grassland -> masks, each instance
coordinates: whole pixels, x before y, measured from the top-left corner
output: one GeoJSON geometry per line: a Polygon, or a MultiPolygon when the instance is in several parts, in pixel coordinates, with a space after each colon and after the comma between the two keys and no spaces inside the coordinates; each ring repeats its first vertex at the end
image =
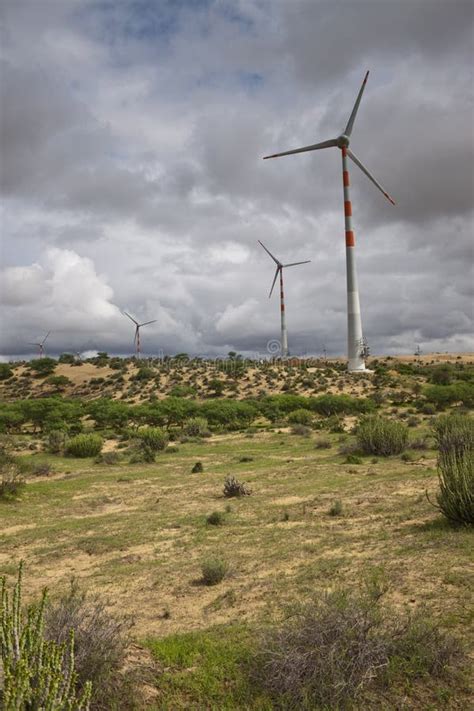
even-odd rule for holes
{"type": "MultiPolygon", "coordinates": [[[[472,529],[450,526],[427,500],[426,491],[434,501],[438,485],[434,442],[428,438],[423,449],[418,441],[430,432],[430,416],[419,416],[410,431],[410,441],[418,446],[397,457],[359,457],[359,464],[348,459],[356,417],[344,418],[342,432],[308,430],[304,435],[294,434],[288,424],[259,421],[249,430],[218,433],[201,440],[174,442],[150,464],[125,461],[112,465],[47,453],[42,438],[28,430],[12,435],[19,460],[36,464],[47,461],[52,471],[48,476],[29,476],[21,497],[0,503],[0,570],[12,580],[20,560],[26,560],[27,598],[34,599],[45,585],[59,595],[74,575],[84,588],[106,597],[112,611],[134,615],[133,637],[141,654],[150,655],[155,670],[147,686],[148,709],[272,709],[270,699],[253,687],[245,673],[259,628],[281,618],[286,605],[340,588],[358,589],[376,570],[387,582],[384,604],[399,611],[422,610],[472,647],[472,594],[474,578],[472,563],[472,529]],[[201,583],[201,562],[210,556],[224,559],[230,570],[222,582],[209,588],[201,583]],[[229,473],[249,485],[252,495],[230,500],[223,498],[223,482],[229,473]],[[223,512],[223,525],[210,525],[205,518],[213,511],[223,512]],[[202,473],[190,473],[198,460],[204,465],[202,473]],[[341,505],[338,515],[329,513],[337,500],[341,505]]],[[[421,680],[372,701],[369,708],[464,708],[471,702],[464,683],[457,686],[421,680]]],[[[326,388],[333,393],[347,377],[336,371],[326,388]]],[[[374,392],[373,381],[362,381],[351,389],[374,392]]],[[[115,450],[120,440],[111,436],[104,449],[115,450]]],[[[393,403],[387,393],[383,411],[393,412],[393,403]]],[[[396,374],[406,388],[411,384],[396,374]]],[[[69,366],[69,372],[83,369],[69,366]]]]}

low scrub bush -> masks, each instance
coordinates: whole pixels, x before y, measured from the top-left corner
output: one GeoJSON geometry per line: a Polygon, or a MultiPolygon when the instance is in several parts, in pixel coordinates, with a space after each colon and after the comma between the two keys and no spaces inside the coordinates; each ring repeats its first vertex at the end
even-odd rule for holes
{"type": "Polygon", "coordinates": [[[316,449],[329,449],[333,446],[330,440],[321,438],[316,441],[315,446],[316,449]]]}
{"type": "Polygon", "coordinates": [[[51,430],[48,434],[47,439],[47,443],[46,445],[49,452],[54,454],[58,454],[62,452],[66,444],[67,437],[64,430],[51,430]]]}
{"type": "Polygon", "coordinates": [[[408,430],[406,426],[399,422],[376,416],[369,416],[361,421],[356,431],[358,446],[364,454],[371,454],[381,456],[387,456],[400,454],[404,451],[408,443],[408,430]]]}
{"type": "Polygon", "coordinates": [[[224,497],[228,498],[245,496],[251,494],[251,490],[242,482],[241,482],[233,476],[229,475],[226,479],[224,483],[224,487],[223,491],[224,497]]]}
{"type": "Polygon", "coordinates": [[[309,410],[301,408],[293,411],[289,413],[287,418],[289,423],[297,425],[303,425],[310,426],[313,421],[313,414],[309,410]]]}
{"type": "Polygon", "coordinates": [[[0,446],[0,500],[8,501],[17,498],[21,493],[25,486],[25,482],[22,468],[19,465],[17,458],[8,451],[6,446],[0,446]]]}
{"type": "Polygon", "coordinates": [[[211,586],[218,584],[223,580],[227,573],[228,567],[225,561],[219,558],[213,558],[203,561],[201,567],[202,576],[201,580],[204,585],[211,586]]]}
{"type": "Polygon", "coordinates": [[[77,687],[80,692],[86,688],[89,679],[92,683],[91,711],[104,711],[135,708],[133,697],[137,694],[131,675],[122,671],[129,642],[128,632],[131,626],[131,620],[127,618],[119,618],[109,614],[105,602],[94,596],[90,596],[79,590],[76,582],[72,581],[68,592],[54,602],[49,603],[45,609],[45,636],[55,644],[63,645],[67,639],[68,630],[74,630],[74,646],[75,670],[77,677],[77,687]]]}
{"type": "Polygon", "coordinates": [[[321,709],[364,708],[364,701],[378,688],[382,690],[393,684],[429,676],[436,678],[448,673],[450,668],[458,665],[462,656],[458,642],[419,616],[403,617],[382,612],[378,601],[380,594],[374,590],[372,594],[350,595],[343,592],[335,592],[295,607],[282,625],[263,634],[255,674],[259,682],[275,700],[279,708],[302,711],[321,709]]]}
{"type": "Polygon", "coordinates": [[[7,589],[5,576],[0,581],[0,668],[2,672],[0,676],[0,706],[4,711],[51,710],[88,711],[91,692],[91,681],[85,679],[79,689],[75,652],[75,639],[70,627],[64,627],[61,642],[45,639],[44,632],[45,609],[47,602],[47,594],[45,589],[39,604],[30,605],[24,614],[22,607],[22,565],[20,565],[17,582],[11,595],[7,589]]]}
{"type": "Polygon", "coordinates": [[[204,469],[203,466],[202,462],[198,461],[193,466],[191,470],[191,473],[202,473],[204,469]]]}
{"type": "Polygon", "coordinates": [[[211,432],[210,432],[207,419],[203,417],[196,417],[188,420],[184,428],[184,432],[186,436],[193,437],[201,437],[203,438],[211,436],[211,432]]]}
{"type": "Polygon", "coordinates": [[[99,434],[79,434],[69,440],[64,451],[66,455],[80,458],[93,457],[97,456],[101,452],[103,441],[99,434]]]}
{"type": "Polygon", "coordinates": [[[291,434],[292,434],[305,437],[309,437],[311,433],[311,429],[308,427],[302,424],[296,424],[292,426],[291,430],[291,434]]]}
{"type": "Polygon", "coordinates": [[[104,452],[98,455],[94,461],[98,464],[103,464],[107,465],[112,466],[119,464],[122,460],[122,456],[119,451],[111,450],[113,451],[104,452]]]}
{"type": "Polygon", "coordinates": [[[340,500],[336,500],[330,507],[328,511],[328,515],[333,516],[333,517],[341,515],[343,510],[342,502],[340,500]]]}
{"type": "Polygon", "coordinates": [[[223,513],[218,511],[214,511],[206,517],[206,524],[216,526],[223,525],[225,520],[224,515],[223,513]]]}
{"type": "Polygon", "coordinates": [[[436,498],[437,506],[450,522],[462,524],[474,524],[474,420],[471,416],[459,415],[449,415],[438,419],[434,425],[434,433],[438,448],[438,461],[439,491],[436,498]]]}

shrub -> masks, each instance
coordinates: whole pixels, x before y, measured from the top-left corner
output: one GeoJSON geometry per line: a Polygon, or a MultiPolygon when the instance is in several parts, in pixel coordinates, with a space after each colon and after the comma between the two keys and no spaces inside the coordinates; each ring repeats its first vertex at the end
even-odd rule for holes
{"type": "Polygon", "coordinates": [[[340,500],[336,500],[330,507],[328,511],[328,515],[333,516],[338,516],[342,514],[343,506],[342,507],[342,502],[340,500]]]}
{"type": "Polygon", "coordinates": [[[97,597],[88,595],[80,590],[75,581],[72,581],[68,592],[56,601],[48,604],[45,610],[45,636],[57,644],[63,644],[67,638],[67,631],[71,628],[74,632],[74,653],[78,690],[84,689],[89,679],[92,683],[91,710],[96,711],[109,711],[109,709],[125,709],[133,707],[130,696],[135,694],[134,686],[130,676],[122,672],[127,648],[129,643],[128,632],[131,626],[131,620],[127,618],[117,618],[109,613],[105,603],[97,597]]]}
{"type": "Polygon", "coordinates": [[[201,566],[202,575],[201,582],[205,585],[212,586],[217,584],[223,580],[228,570],[226,562],[219,558],[212,558],[204,561],[201,566]]]}
{"type": "Polygon", "coordinates": [[[0,447],[0,500],[7,501],[18,497],[25,485],[24,477],[18,463],[17,459],[7,451],[5,446],[0,447]]]}
{"type": "Polygon", "coordinates": [[[311,412],[306,409],[301,408],[301,409],[294,410],[288,414],[288,421],[292,424],[297,424],[310,426],[313,420],[313,416],[311,412]]]}
{"type": "Polygon", "coordinates": [[[434,434],[439,448],[438,461],[439,491],[436,498],[438,507],[448,520],[455,523],[468,524],[474,524],[474,419],[468,416],[460,415],[450,415],[438,419],[434,425],[434,434]]]}
{"type": "Polygon", "coordinates": [[[332,445],[331,441],[327,439],[318,439],[315,444],[315,448],[318,449],[329,449],[333,446],[332,445]]]}
{"type": "Polygon", "coordinates": [[[304,425],[300,424],[296,424],[292,426],[291,431],[292,434],[307,437],[309,437],[311,433],[311,429],[304,425]]]}
{"type": "Polygon", "coordinates": [[[57,362],[53,359],[48,357],[42,357],[44,358],[35,359],[29,362],[29,366],[30,370],[35,374],[35,377],[41,378],[52,374],[57,366],[57,362]]]}
{"type": "Polygon", "coordinates": [[[364,704],[364,695],[373,693],[374,688],[402,680],[409,680],[429,675],[436,677],[446,672],[450,665],[455,665],[462,655],[456,641],[419,617],[403,617],[383,613],[378,602],[380,593],[375,590],[369,595],[352,595],[342,592],[329,593],[308,603],[296,606],[283,624],[262,634],[255,672],[258,681],[274,698],[280,708],[308,711],[319,709],[364,708],[373,706],[364,704]]]}
{"type": "Polygon", "coordinates": [[[346,463],[349,464],[354,464],[359,465],[357,464],[362,464],[362,459],[358,456],[355,454],[348,454],[346,458],[346,463]]]}
{"type": "Polygon", "coordinates": [[[191,470],[191,473],[200,473],[204,470],[202,462],[198,461],[193,466],[191,470]]]}
{"type": "Polygon", "coordinates": [[[211,434],[209,428],[207,419],[203,417],[197,417],[189,419],[184,428],[184,432],[187,436],[194,437],[209,437],[211,434]]]}
{"type": "Polygon", "coordinates": [[[154,462],[156,453],[165,450],[168,445],[169,438],[165,431],[157,427],[145,427],[136,433],[136,436],[140,444],[140,451],[144,462],[154,462]]]}
{"type": "Polygon", "coordinates": [[[59,454],[63,449],[65,445],[66,441],[66,433],[62,430],[52,430],[48,433],[47,442],[47,448],[49,452],[55,454],[59,454]]]}
{"type": "Polygon", "coordinates": [[[52,472],[52,468],[49,462],[41,462],[33,465],[30,473],[34,476],[49,476],[52,472]]]}
{"type": "Polygon", "coordinates": [[[114,450],[110,451],[101,453],[96,457],[95,462],[98,464],[103,464],[111,466],[116,465],[120,463],[122,459],[122,457],[120,453],[114,450]]]}
{"type": "Polygon", "coordinates": [[[206,517],[206,524],[216,526],[223,525],[224,521],[224,517],[223,513],[218,511],[214,511],[206,517]]]}
{"type": "Polygon", "coordinates": [[[247,496],[251,494],[251,490],[242,482],[238,481],[234,476],[228,475],[224,483],[223,493],[226,498],[247,496]]]}
{"type": "Polygon", "coordinates": [[[101,451],[103,443],[102,438],[97,434],[79,434],[69,440],[66,447],[65,452],[66,455],[80,458],[93,457],[98,455],[101,451]]]}
{"type": "Polygon", "coordinates": [[[33,709],[67,709],[71,711],[88,711],[91,692],[91,684],[89,680],[84,680],[80,696],[76,696],[77,675],[75,668],[75,646],[74,633],[68,628],[64,629],[61,643],[45,640],[43,630],[47,594],[45,589],[39,604],[29,606],[25,615],[22,611],[22,564],[20,564],[17,581],[11,597],[7,590],[5,576],[0,581],[0,666],[2,670],[2,687],[0,691],[0,706],[6,711],[33,709]]]}
{"type": "Polygon", "coordinates": [[[13,371],[9,363],[0,363],[0,381],[6,380],[11,378],[13,375],[13,371]]]}
{"type": "Polygon", "coordinates": [[[359,447],[364,454],[370,454],[382,456],[388,456],[402,453],[406,447],[408,442],[408,429],[401,423],[380,417],[376,416],[369,416],[361,421],[357,429],[357,439],[359,447]]]}

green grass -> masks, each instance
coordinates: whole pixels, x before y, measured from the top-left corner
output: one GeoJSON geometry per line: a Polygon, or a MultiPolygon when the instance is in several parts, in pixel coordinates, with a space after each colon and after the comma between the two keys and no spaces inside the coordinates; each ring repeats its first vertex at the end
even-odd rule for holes
{"type": "Polygon", "coordinates": [[[246,626],[234,624],[191,633],[172,635],[160,640],[149,640],[145,643],[163,671],[158,678],[159,699],[153,709],[176,711],[183,709],[209,709],[213,711],[234,711],[251,708],[256,711],[270,711],[273,707],[268,697],[252,684],[250,672],[254,649],[253,633],[246,626]]]}

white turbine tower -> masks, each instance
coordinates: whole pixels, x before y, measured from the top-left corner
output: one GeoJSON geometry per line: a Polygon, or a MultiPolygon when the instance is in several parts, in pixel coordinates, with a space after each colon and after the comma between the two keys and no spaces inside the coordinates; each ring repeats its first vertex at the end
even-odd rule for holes
{"type": "Polygon", "coordinates": [[[37,346],[38,350],[38,357],[41,358],[44,356],[44,345],[51,332],[52,331],[48,331],[48,332],[42,341],[37,343],[31,343],[28,345],[32,345],[37,346]]]}
{"type": "Polygon", "coordinates": [[[150,322],[139,323],[130,315],[126,312],[122,312],[135,324],[135,331],[134,340],[136,352],[136,358],[139,359],[141,351],[140,336],[140,328],[144,326],[149,325],[156,322],[156,320],[148,321],[150,322]]]}
{"type": "Polygon", "coordinates": [[[349,190],[350,186],[347,156],[351,159],[366,175],[391,203],[395,204],[393,200],[349,148],[351,133],[368,76],[369,72],[367,71],[348,122],[344,132],[336,138],[300,148],[267,156],[263,159],[273,158],[332,147],[341,148],[342,157],[345,227],[346,249],[347,299],[348,339],[348,371],[355,372],[365,370],[364,352],[360,345],[364,343],[362,328],[358,287],[355,260],[355,238],[352,223],[352,209],[349,190]]]}
{"type": "Polygon", "coordinates": [[[283,269],[289,267],[307,263],[308,263],[312,260],[308,260],[300,262],[287,264],[283,264],[278,260],[274,256],[260,240],[257,240],[276,264],[276,271],[269,295],[269,299],[272,294],[278,275],[280,276],[280,303],[281,325],[281,353],[284,358],[289,355],[286,323],[284,298],[283,277],[283,269]]]}

